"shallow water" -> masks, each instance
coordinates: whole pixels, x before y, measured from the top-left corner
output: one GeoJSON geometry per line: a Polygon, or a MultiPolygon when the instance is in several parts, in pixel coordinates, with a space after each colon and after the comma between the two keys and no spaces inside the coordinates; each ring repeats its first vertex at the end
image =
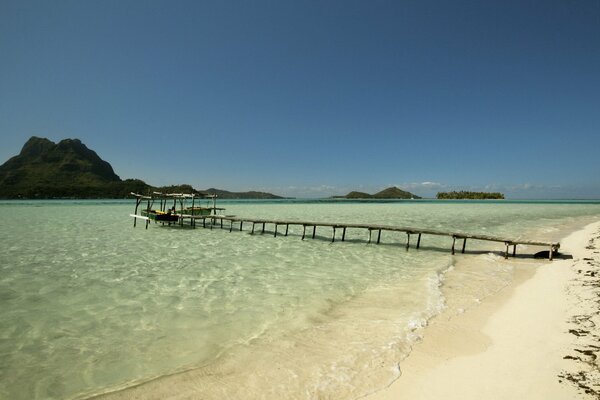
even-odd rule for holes
{"type": "MultiPolygon", "coordinates": [[[[206,398],[238,397],[253,398],[355,398],[379,388],[398,377],[398,364],[421,334],[419,328],[446,306],[441,287],[445,274],[464,273],[465,297],[482,298],[511,281],[511,268],[500,256],[488,252],[502,248],[490,243],[468,243],[469,255],[450,256],[451,238],[423,236],[420,250],[405,250],[406,234],[383,232],[381,245],[367,245],[365,230],[348,230],[345,242],[330,243],[331,229],[318,229],[317,240],[300,240],[301,228],[290,226],[290,237],[254,234],[217,229],[179,229],[152,224],[148,230],[132,227],[132,202],[106,201],[0,202],[0,356],[0,398],[23,399],[56,399],[85,397],[168,376],[152,383],[154,392],[173,393],[173,384],[185,378],[206,398]],[[452,268],[458,258],[466,257],[480,267],[458,272],[452,268]]],[[[600,202],[438,202],[434,201],[378,202],[313,202],[291,201],[267,202],[223,201],[227,214],[251,217],[386,224],[557,241],[568,230],[600,218],[600,202]]]]}

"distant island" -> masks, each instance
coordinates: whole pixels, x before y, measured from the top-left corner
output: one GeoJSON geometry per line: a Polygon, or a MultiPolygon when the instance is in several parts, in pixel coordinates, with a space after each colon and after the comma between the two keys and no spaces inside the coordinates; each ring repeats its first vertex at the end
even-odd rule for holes
{"type": "Polygon", "coordinates": [[[482,192],[460,191],[453,191],[449,192],[438,192],[436,198],[439,199],[468,199],[477,200],[500,199],[504,199],[504,194],[497,192],[482,192]]]}
{"type": "Polygon", "coordinates": [[[282,199],[283,197],[268,193],[252,191],[248,192],[231,192],[213,188],[200,191],[187,184],[161,187],[152,186],[139,179],[121,179],[114,171],[111,165],[102,159],[78,139],[64,139],[57,144],[45,138],[31,137],[24,145],[19,155],[12,157],[0,167],[0,198],[6,199],[93,198],[126,198],[131,192],[146,194],[153,191],[194,193],[199,194],[215,194],[224,199],[282,199]]]}
{"type": "Polygon", "coordinates": [[[396,187],[390,187],[374,194],[370,194],[363,192],[353,191],[344,196],[334,196],[331,198],[340,199],[420,199],[422,198],[409,192],[396,187]]]}

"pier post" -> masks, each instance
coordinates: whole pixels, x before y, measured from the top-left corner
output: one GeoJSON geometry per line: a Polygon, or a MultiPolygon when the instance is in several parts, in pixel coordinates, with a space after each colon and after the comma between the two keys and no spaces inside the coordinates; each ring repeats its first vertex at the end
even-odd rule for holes
{"type": "Polygon", "coordinates": [[[277,237],[277,233],[278,225],[276,222],[274,225],[274,237],[277,237]]]}
{"type": "Polygon", "coordinates": [[[302,239],[300,240],[304,240],[305,238],[306,229],[306,225],[303,224],[303,230],[302,239]]]}
{"type": "Polygon", "coordinates": [[[368,244],[370,244],[372,240],[372,230],[371,228],[367,229],[369,230],[369,235],[368,244]]]}
{"type": "Polygon", "coordinates": [[[203,218],[203,228],[206,228],[206,218],[203,218]]]}
{"type": "Polygon", "coordinates": [[[420,245],[421,237],[421,233],[419,233],[418,236],[417,244],[416,248],[419,249],[420,245]]]}
{"type": "Polygon", "coordinates": [[[516,250],[517,244],[515,244],[513,245],[513,249],[512,256],[515,257],[516,255],[516,250]]]}
{"type": "Polygon", "coordinates": [[[285,235],[287,238],[288,234],[289,224],[286,224],[286,229],[285,233],[284,237],[285,235]]]}
{"type": "Polygon", "coordinates": [[[313,228],[312,239],[315,239],[316,231],[316,225],[314,225],[313,228]]]}
{"type": "Polygon", "coordinates": [[[261,234],[264,234],[265,228],[265,222],[263,222],[262,225],[262,229],[261,234]]]}
{"type": "Polygon", "coordinates": [[[466,237],[463,239],[463,243],[461,253],[463,253],[464,255],[465,251],[467,238],[466,237]]]}
{"type": "Polygon", "coordinates": [[[455,253],[455,244],[456,238],[457,237],[453,236],[453,241],[452,245],[451,254],[454,255],[455,253]]]}
{"type": "Polygon", "coordinates": [[[255,222],[253,222],[252,225],[252,229],[251,234],[254,234],[255,228],[255,222]]]}
{"type": "Polygon", "coordinates": [[[233,224],[233,220],[230,220],[230,228],[229,232],[232,232],[233,224]]]}
{"type": "Polygon", "coordinates": [[[336,229],[335,225],[333,228],[333,232],[332,243],[336,242],[335,241],[336,229]]]}
{"type": "Polygon", "coordinates": [[[346,227],[343,227],[342,240],[343,241],[345,241],[346,227]]]}
{"type": "Polygon", "coordinates": [[[508,259],[509,249],[510,244],[509,242],[505,242],[505,257],[503,258],[508,259]]]}
{"type": "Polygon", "coordinates": [[[378,230],[377,244],[381,243],[380,242],[381,234],[381,229],[378,230]]]}
{"type": "Polygon", "coordinates": [[[240,220],[240,231],[244,230],[243,229],[243,222],[244,221],[240,220]]]}
{"type": "MultiPolygon", "coordinates": [[[[141,201],[141,199],[136,199],[136,205],[135,209],[134,214],[137,215],[138,208],[141,201]]],[[[134,222],[133,226],[136,227],[137,218],[134,217],[134,222]]]]}
{"type": "Polygon", "coordinates": [[[407,252],[409,250],[410,242],[410,232],[407,232],[407,239],[406,248],[407,252]]]}
{"type": "Polygon", "coordinates": [[[553,259],[554,246],[550,246],[549,257],[549,261],[552,261],[553,259]]]}

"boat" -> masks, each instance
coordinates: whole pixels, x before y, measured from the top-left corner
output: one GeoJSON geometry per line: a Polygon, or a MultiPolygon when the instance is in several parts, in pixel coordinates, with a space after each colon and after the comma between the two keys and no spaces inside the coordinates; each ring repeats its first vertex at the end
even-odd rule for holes
{"type": "Polygon", "coordinates": [[[154,220],[160,222],[177,222],[179,218],[180,217],[176,214],[172,214],[169,210],[168,212],[164,212],[159,210],[143,210],[141,215],[145,215],[144,214],[154,220]]]}
{"type": "MultiPolygon", "coordinates": [[[[189,215],[212,215],[215,209],[214,207],[209,207],[195,206],[193,207],[189,206],[191,207],[186,207],[183,211],[184,214],[189,215]]],[[[218,210],[224,210],[221,208],[215,208],[218,210]]]]}

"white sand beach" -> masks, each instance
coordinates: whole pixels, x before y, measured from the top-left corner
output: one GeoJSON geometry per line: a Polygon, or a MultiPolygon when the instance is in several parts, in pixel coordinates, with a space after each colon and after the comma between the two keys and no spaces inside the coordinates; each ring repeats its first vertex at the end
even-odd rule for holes
{"type": "Polygon", "coordinates": [[[600,378],[598,360],[599,295],[598,272],[600,268],[600,223],[593,223],[561,240],[561,252],[574,258],[546,262],[533,272],[524,268],[515,270],[516,283],[487,299],[480,305],[457,315],[443,314],[434,319],[426,329],[423,341],[414,346],[412,353],[401,364],[402,376],[386,389],[368,397],[370,400],[413,399],[597,399],[600,393],[600,378]]]}

